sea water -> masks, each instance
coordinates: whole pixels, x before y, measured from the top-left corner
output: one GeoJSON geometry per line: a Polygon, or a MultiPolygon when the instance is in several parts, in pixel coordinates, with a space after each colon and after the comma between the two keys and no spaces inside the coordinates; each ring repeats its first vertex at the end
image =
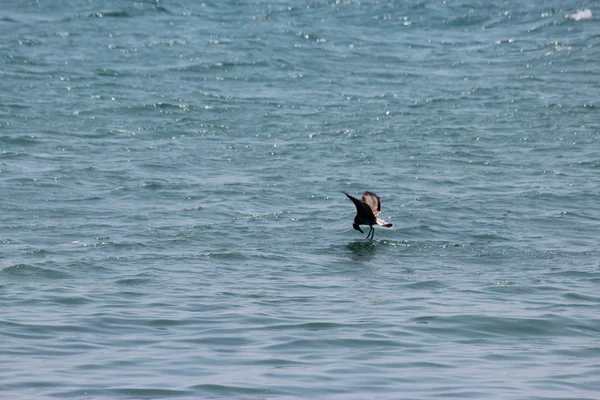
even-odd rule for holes
{"type": "Polygon", "coordinates": [[[318,398],[353,399],[377,398],[592,399],[600,394],[600,10],[594,1],[372,1],[338,0],[171,1],[13,0],[3,4],[0,16],[0,396],[7,399],[318,398]],[[373,241],[351,228],[355,210],[342,191],[358,196],[367,189],[382,197],[382,218],[395,224],[391,230],[377,227],[373,241]]]}

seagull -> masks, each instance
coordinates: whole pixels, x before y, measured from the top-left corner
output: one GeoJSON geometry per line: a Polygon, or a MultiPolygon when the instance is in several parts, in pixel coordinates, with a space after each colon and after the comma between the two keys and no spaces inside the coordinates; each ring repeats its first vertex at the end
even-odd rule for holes
{"type": "Polygon", "coordinates": [[[373,225],[376,224],[388,228],[394,227],[392,223],[387,223],[381,219],[377,218],[381,211],[381,201],[379,196],[371,192],[367,191],[362,194],[362,201],[352,196],[345,192],[342,192],[351,200],[352,200],[357,209],[357,213],[352,224],[354,229],[364,233],[359,225],[370,225],[370,230],[366,238],[370,238],[373,239],[374,233],[373,225]]]}

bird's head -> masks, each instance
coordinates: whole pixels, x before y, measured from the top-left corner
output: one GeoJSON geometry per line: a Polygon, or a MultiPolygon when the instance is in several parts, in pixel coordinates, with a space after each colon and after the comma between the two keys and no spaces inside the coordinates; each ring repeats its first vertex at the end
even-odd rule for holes
{"type": "Polygon", "coordinates": [[[352,225],[354,229],[360,231],[361,233],[365,233],[363,231],[355,221],[353,224],[354,225],[352,225]]]}

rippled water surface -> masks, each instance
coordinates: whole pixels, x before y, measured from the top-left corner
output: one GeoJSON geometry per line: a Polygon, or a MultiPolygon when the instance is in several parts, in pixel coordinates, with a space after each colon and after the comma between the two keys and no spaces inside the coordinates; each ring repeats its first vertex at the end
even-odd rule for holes
{"type": "Polygon", "coordinates": [[[600,24],[596,2],[366,1],[125,1],[63,0],[45,2],[9,0],[0,14],[0,371],[0,394],[5,398],[149,398],[329,398],[594,399],[600,391],[600,24]],[[382,218],[394,223],[394,229],[377,229],[372,242],[351,227],[355,209],[342,190],[358,196],[366,189],[382,196],[382,218]]]}

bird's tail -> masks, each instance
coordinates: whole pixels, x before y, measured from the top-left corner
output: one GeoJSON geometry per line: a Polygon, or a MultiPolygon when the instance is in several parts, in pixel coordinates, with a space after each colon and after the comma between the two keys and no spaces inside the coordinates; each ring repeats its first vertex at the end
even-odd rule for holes
{"type": "Polygon", "coordinates": [[[376,219],[377,224],[383,227],[390,228],[394,227],[392,223],[386,223],[384,220],[377,218],[376,219]]]}

